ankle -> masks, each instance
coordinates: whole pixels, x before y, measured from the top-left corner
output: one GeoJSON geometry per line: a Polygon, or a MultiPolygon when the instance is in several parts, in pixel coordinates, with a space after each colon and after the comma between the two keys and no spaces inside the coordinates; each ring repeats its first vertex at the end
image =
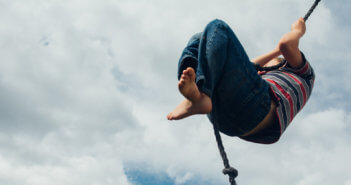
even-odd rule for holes
{"type": "Polygon", "coordinates": [[[211,99],[207,94],[200,92],[200,100],[202,103],[202,104],[204,107],[206,113],[210,113],[212,110],[212,101],[211,99]]]}
{"type": "Polygon", "coordinates": [[[190,101],[195,103],[201,101],[202,101],[203,97],[204,98],[201,92],[199,91],[195,91],[190,100],[190,101]]]}

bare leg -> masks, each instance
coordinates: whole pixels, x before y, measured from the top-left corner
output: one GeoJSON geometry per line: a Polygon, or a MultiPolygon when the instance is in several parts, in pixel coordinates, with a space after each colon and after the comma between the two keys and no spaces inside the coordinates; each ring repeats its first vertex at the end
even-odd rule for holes
{"type": "Polygon", "coordinates": [[[212,103],[210,97],[203,93],[199,91],[199,90],[195,82],[196,76],[194,69],[189,67],[185,70],[184,70],[180,80],[179,79],[178,86],[179,90],[181,93],[185,98],[172,112],[167,115],[167,119],[170,120],[178,120],[196,114],[206,114],[211,112],[212,110],[212,103]]]}

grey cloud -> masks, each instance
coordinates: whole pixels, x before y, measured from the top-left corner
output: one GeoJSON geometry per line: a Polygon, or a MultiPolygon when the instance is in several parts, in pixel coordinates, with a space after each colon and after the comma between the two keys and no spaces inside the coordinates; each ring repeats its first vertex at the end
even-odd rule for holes
{"type": "Polygon", "coordinates": [[[133,114],[125,96],[119,92],[117,85],[118,81],[113,77],[112,70],[116,65],[111,42],[116,23],[101,21],[108,18],[120,15],[118,9],[112,5],[91,1],[86,4],[75,1],[70,3],[50,2],[35,3],[33,2],[21,3],[15,1],[2,6],[0,22],[4,25],[0,29],[1,64],[0,97],[0,120],[1,166],[0,174],[2,181],[12,184],[87,184],[91,183],[118,184],[129,184],[123,172],[123,164],[118,156],[107,155],[112,152],[119,153],[122,148],[115,145],[113,138],[117,135],[131,129],[136,131],[141,129],[138,121],[133,114]],[[79,174],[77,178],[70,175],[79,174]],[[112,173],[103,172],[108,170],[112,173]]]}
{"type": "MultiPolygon", "coordinates": [[[[209,184],[226,183],[226,178],[220,173],[222,166],[214,140],[211,126],[206,117],[199,116],[171,124],[163,117],[183,98],[177,93],[176,68],[179,54],[192,34],[201,31],[209,21],[215,18],[223,19],[231,25],[252,58],[271,49],[296,18],[303,15],[310,5],[304,1],[244,1],[169,1],[133,1],[123,0],[114,2],[84,1],[75,0],[69,2],[47,1],[13,1],[1,4],[0,19],[0,38],[0,103],[0,177],[5,184],[114,184],[129,185],[122,168],[146,166],[154,172],[164,172],[181,184],[198,178],[209,184]]],[[[225,146],[232,162],[240,171],[239,182],[243,184],[317,184],[331,173],[338,179],[339,185],[351,181],[345,172],[350,171],[348,166],[340,166],[350,153],[349,144],[349,102],[347,98],[351,88],[345,82],[349,77],[348,71],[350,55],[345,55],[349,50],[348,27],[342,27],[336,32],[334,28],[339,24],[331,21],[342,15],[331,14],[333,5],[323,2],[308,22],[308,31],[301,45],[318,73],[314,94],[306,107],[278,144],[267,146],[255,145],[234,138],[224,137],[225,146]],[[332,139],[324,138],[326,134],[335,135],[332,139]],[[335,158],[341,159],[330,163],[335,158]]]]}

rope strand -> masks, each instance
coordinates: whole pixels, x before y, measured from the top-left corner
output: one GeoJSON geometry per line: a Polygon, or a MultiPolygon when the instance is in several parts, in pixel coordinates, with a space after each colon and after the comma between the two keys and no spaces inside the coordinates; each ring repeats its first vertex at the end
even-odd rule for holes
{"type": "Polygon", "coordinates": [[[223,172],[224,175],[229,175],[229,181],[231,185],[236,185],[235,179],[238,175],[238,171],[234,168],[230,166],[229,161],[226,154],[222,141],[221,137],[219,132],[218,123],[214,123],[213,125],[217,143],[219,151],[223,161],[224,167],[225,167],[222,172],[223,172]]]}
{"type": "Polygon", "coordinates": [[[278,69],[286,64],[287,62],[288,61],[284,60],[282,61],[278,64],[273,66],[266,67],[262,67],[258,64],[254,64],[255,67],[257,71],[266,71],[266,72],[278,69]]]}
{"type": "Polygon", "coordinates": [[[304,21],[306,22],[307,21],[309,17],[315,9],[321,0],[316,0],[312,6],[304,17],[304,21]]]}

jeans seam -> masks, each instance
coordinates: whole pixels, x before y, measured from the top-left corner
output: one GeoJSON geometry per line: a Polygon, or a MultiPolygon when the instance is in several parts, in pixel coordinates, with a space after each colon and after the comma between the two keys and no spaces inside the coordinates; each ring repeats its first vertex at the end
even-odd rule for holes
{"type": "Polygon", "coordinates": [[[212,46],[213,42],[214,38],[213,40],[214,37],[218,32],[219,27],[223,25],[219,24],[217,25],[216,26],[214,32],[211,36],[209,40],[208,41],[208,46],[206,46],[206,55],[208,52],[208,48],[210,48],[212,46]]]}

